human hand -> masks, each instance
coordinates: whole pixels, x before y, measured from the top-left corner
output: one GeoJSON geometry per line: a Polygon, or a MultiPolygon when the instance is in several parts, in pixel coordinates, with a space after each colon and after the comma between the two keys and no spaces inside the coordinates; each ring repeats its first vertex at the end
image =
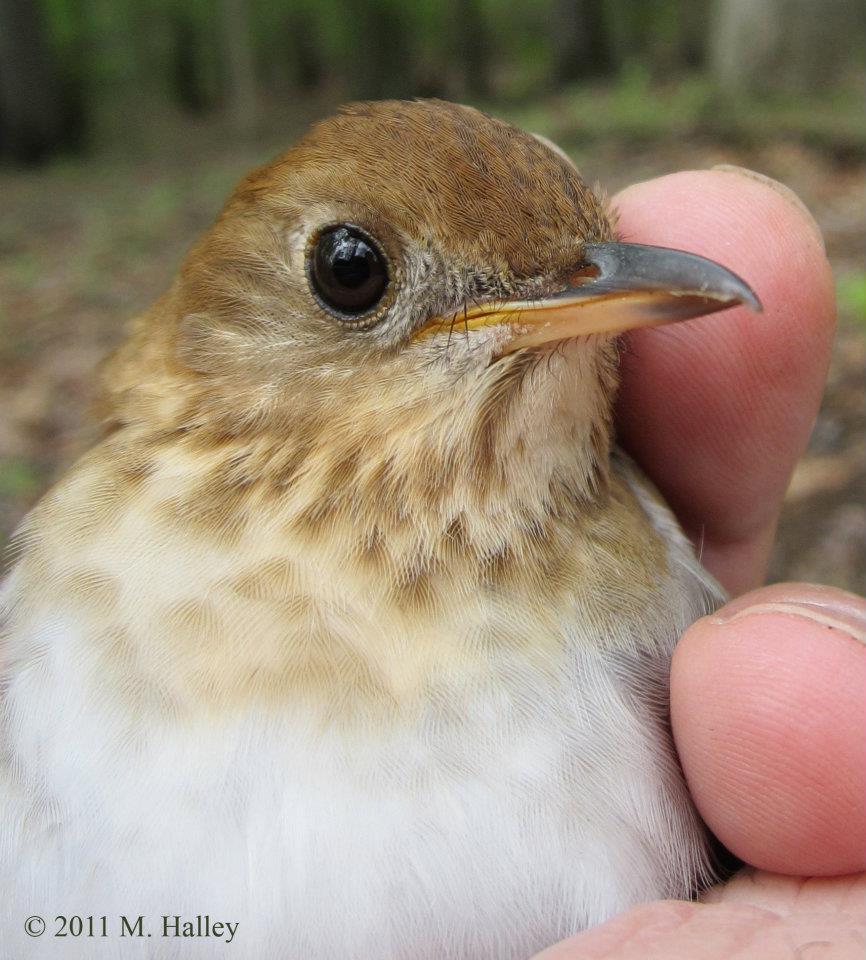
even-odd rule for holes
{"type": "MultiPolygon", "coordinates": [[[[695,802],[716,836],[753,868],[705,895],[703,903],[662,902],[645,905],[545,951],[536,960],[577,960],[581,958],[760,958],[800,956],[808,944],[821,956],[860,958],[866,930],[866,613],[866,600],[832,589],[803,585],[777,585],[743,596],[686,631],[674,657],[671,682],[672,720],[678,749],[695,802]]],[[[814,422],[827,369],[834,317],[832,281],[816,225],[785,189],[742,171],[728,169],[678,174],[629,188],[616,199],[625,238],[691,250],[717,260],[742,275],[762,298],[766,312],[758,318],[741,309],[715,317],[633,333],[624,360],[624,380],[619,407],[619,436],[667,498],[700,549],[704,563],[735,597],[763,580],[785,487],[814,422]]]]}

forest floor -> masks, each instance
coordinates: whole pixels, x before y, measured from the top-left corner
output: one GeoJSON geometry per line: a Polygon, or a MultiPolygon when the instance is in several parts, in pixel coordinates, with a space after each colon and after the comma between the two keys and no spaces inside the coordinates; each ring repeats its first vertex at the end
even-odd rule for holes
{"type": "MultiPolygon", "coordinates": [[[[63,161],[35,171],[0,170],[0,436],[0,543],[58,474],[89,445],[97,430],[89,418],[98,362],[121,337],[125,323],[166,288],[186,247],[212,219],[239,175],[277,151],[277,140],[243,148],[218,137],[192,135],[178,148],[144,161],[98,159],[63,161]]],[[[684,168],[706,168],[722,162],[755,168],[790,185],[805,200],[824,232],[839,291],[840,321],[826,393],[808,450],[791,480],[772,564],[771,579],[815,580],[866,593],[866,161],[861,153],[808,146],[791,139],[778,139],[766,146],[733,146],[707,140],[643,140],[639,145],[611,138],[583,148],[554,129],[589,181],[599,181],[612,193],[627,183],[684,168]]]]}

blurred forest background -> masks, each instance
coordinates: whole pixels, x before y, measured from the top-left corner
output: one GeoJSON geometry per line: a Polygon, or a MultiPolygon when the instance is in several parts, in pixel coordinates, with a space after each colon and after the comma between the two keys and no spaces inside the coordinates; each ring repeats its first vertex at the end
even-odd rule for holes
{"type": "Polygon", "coordinates": [[[629,182],[682,168],[731,163],[752,167],[787,183],[802,196],[823,229],[838,282],[840,326],[827,392],[810,447],[790,486],[771,577],[812,579],[866,592],[866,111],[864,107],[866,5],[859,0],[330,0],[0,0],[0,430],[0,541],[55,476],[88,445],[97,429],[88,419],[98,361],[121,337],[124,323],[164,289],[187,245],[211,220],[240,174],[286,146],[306,124],[346,99],[433,96],[469,102],[556,140],[574,157],[585,176],[612,192],[629,182]]]}

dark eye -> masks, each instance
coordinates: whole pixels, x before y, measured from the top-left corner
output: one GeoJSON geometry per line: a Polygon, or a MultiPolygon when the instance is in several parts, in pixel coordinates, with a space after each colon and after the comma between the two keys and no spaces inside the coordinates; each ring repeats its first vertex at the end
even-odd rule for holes
{"type": "Polygon", "coordinates": [[[389,281],[387,263],[385,257],[374,240],[359,228],[349,225],[337,225],[323,230],[316,239],[309,259],[309,270],[312,287],[323,305],[333,312],[353,317],[370,312],[383,297],[389,281]]]}

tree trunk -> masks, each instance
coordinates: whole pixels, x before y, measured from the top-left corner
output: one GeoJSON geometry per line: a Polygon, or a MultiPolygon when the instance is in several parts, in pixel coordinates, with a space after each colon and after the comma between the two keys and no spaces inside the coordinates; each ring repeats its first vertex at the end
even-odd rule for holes
{"type": "Polygon", "coordinates": [[[463,0],[463,3],[452,4],[455,38],[454,52],[457,56],[457,62],[462,71],[464,91],[467,96],[483,98],[489,96],[490,52],[487,29],[482,8],[479,0],[463,0]]]}
{"type": "Polygon", "coordinates": [[[374,99],[411,96],[414,65],[413,39],[408,24],[408,14],[402,3],[391,0],[367,0],[362,4],[341,3],[337,9],[352,22],[354,38],[350,48],[349,73],[344,63],[340,68],[348,89],[353,96],[374,99]]]}
{"type": "Polygon", "coordinates": [[[19,162],[30,163],[38,161],[59,148],[64,140],[65,129],[58,71],[52,60],[39,5],[32,0],[0,0],[0,152],[19,162]]]}
{"type": "Polygon", "coordinates": [[[716,0],[710,34],[710,66],[717,82],[728,93],[771,90],[796,94],[829,87],[845,79],[844,72],[860,58],[858,52],[862,46],[866,6],[842,0],[716,0]]]}
{"type": "Polygon", "coordinates": [[[255,66],[248,0],[222,0],[223,49],[225,64],[225,86],[227,115],[234,131],[245,138],[255,130],[258,116],[255,66]]]}
{"type": "Polygon", "coordinates": [[[549,21],[553,82],[555,88],[568,83],[587,78],[604,76],[610,73],[613,67],[612,54],[612,43],[607,26],[604,0],[553,0],[549,21]]]}

